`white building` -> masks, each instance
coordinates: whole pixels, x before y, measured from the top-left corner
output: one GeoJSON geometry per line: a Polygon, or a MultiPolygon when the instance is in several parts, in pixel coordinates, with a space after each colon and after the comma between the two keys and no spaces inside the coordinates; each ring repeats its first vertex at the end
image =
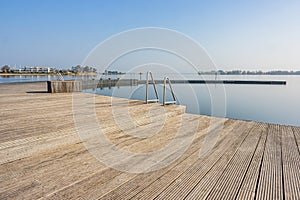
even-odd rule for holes
{"type": "Polygon", "coordinates": [[[46,67],[35,67],[25,66],[25,67],[17,69],[16,72],[25,73],[52,73],[58,71],[54,68],[46,67]]]}

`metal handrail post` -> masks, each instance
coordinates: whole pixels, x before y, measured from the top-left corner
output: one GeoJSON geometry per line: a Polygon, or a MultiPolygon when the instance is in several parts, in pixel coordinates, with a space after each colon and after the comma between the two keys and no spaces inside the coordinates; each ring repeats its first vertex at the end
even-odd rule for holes
{"type": "Polygon", "coordinates": [[[167,77],[164,78],[164,82],[163,95],[163,106],[165,106],[166,98],[166,83],[167,77]]]}
{"type": "Polygon", "coordinates": [[[148,80],[149,76],[149,72],[147,72],[146,75],[146,96],[145,99],[146,97],[145,101],[147,105],[148,102],[148,83],[149,85],[148,80]]]}
{"type": "Polygon", "coordinates": [[[171,83],[171,81],[168,77],[169,86],[171,91],[172,97],[173,95],[173,100],[176,101],[176,100],[173,90],[171,83]]]}
{"type": "Polygon", "coordinates": [[[152,74],[152,72],[150,72],[151,78],[152,80],[155,93],[157,99],[159,99],[158,94],[156,87],[156,84],[152,74]]]}
{"type": "Polygon", "coordinates": [[[168,82],[172,96],[174,101],[170,103],[176,103],[176,99],[175,96],[171,83],[170,79],[166,76],[164,79],[164,83],[163,94],[163,106],[167,105],[166,104],[166,88],[167,80],[168,82]]]}
{"type": "Polygon", "coordinates": [[[146,104],[150,101],[158,102],[159,100],[158,93],[156,87],[155,80],[154,82],[153,76],[151,71],[148,71],[146,74],[146,93],[145,102],[146,104]],[[152,100],[148,100],[149,84],[149,74],[151,79],[152,82],[151,83],[153,84],[154,92],[155,90],[156,99],[152,100]]]}
{"type": "Polygon", "coordinates": [[[57,80],[64,81],[64,78],[60,72],[57,72],[57,80]]]}

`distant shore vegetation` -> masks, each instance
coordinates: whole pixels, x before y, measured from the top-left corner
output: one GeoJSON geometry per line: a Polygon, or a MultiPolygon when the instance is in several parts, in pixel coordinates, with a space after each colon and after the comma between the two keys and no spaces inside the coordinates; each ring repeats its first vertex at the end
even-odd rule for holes
{"type": "Polygon", "coordinates": [[[17,67],[12,68],[8,65],[5,65],[0,68],[0,73],[6,73],[25,74],[54,74],[59,72],[63,74],[72,74],[89,73],[97,73],[97,69],[93,67],[77,65],[73,67],[70,68],[72,69],[58,69],[54,67],[50,67],[32,66],[27,66],[16,68],[17,67]]]}
{"type": "MultiPolygon", "coordinates": [[[[16,68],[17,67],[12,68],[8,65],[5,65],[0,68],[0,75],[48,75],[60,73],[63,75],[98,75],[97,68],[94,67],[77,65],[72,67],[69,69],[59,69],[52,67],[46,67],[28,66],[16,68]]],[[[121,74],[125,74],[125,73],[117,71],[109,71],[105,70],[104,72],[100,73],[101,74],[112,75],[121,74]]]]}
{"type": "Polygon", "coordinates": [[[234,75],[300,75],[300,71],[283,71],[279,70],[267,71],[254,71],[236,70],[227,71],[221,70],[217,70],[219,71],[198,72],[199,75],[234,75]]]}
{"type": "MultiPolygon", "coordinates": [[[[106,70],[103,72],[97,72],[97,68],[88,66],[83,66],[79,65],[73,66],[69,69],[59,69],[52,67],[36,67],[28,66],[16,68],[16,67],[12,68],[8,65],[3,65],[0,69],[0,75],[30,75],[34,74],[41,75],[50,74],[48,75],[60,73],[63,75],[95,75],[99,74],[108,75],[116,75],[125,74],[125,72],[121,72],[116,70],[112,70],[110,71],[106,70]]],[[[300,75],[300,71],[275,70],[269,71],[265,71],[257,70],[259,71],[241,70],[232,70],[228,71],[224,70],[218,70],[216,71],[199,71],[198,74],[201,75],[300,75]]]]}

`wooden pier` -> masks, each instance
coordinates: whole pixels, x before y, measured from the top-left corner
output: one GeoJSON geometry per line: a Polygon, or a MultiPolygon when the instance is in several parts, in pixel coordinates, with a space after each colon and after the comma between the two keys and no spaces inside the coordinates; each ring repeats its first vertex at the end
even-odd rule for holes
{"type": "MultiPolygon", "coordinates": [[[[166,113],[164,127],[156,134],[149,138],[135,137],[123,133],[114,120],[110,97],[97,95],[94,100],[95,110],[100,125],[111,142],[120,148],[132,152],[142,153],[153,151],[166,145],[172,139],[179,128],[178,124],[182,117],[199,122],[197,130],[192,143],[182,156],[162,169],[145,173],[128,173],[111,168],[100,162],[88,151],[78,133],[74,122],[72,106],[72,93],[47,93],[46,83],[0,84],[0,199],[134,199],[273,199],[300,199],[300,127],[285,126],[188,114],[183,106],[171,105],[164,107],[157,103],[149,104],[133,100],[129,101],[128,108],[124,109],[127,99],[114,99],[118,102],[114,108],[130,113],[132,120],[139,124],[137,133],[143,134],[150,133],[157,125],[157,121],[161,116],[153,114],[149,120],[149,111],[159,110],[163,108],[166,113]],[[209,153],[203,156],[199,156],[199,152],[207,135],[208,129],[212,120],[216,121],[217,126],[224,123],[215,146],[209,153]]],[[[83,98],[93,94],[75,93],[83,98]]],[[[134,131],[138,128],[128,126],[128,130],[134,131]]],[[[190,134],[187,128],[187,133],[182,140],[190,134]]],[[[133,165],[125,162],[124,165],[133,165]]]]}

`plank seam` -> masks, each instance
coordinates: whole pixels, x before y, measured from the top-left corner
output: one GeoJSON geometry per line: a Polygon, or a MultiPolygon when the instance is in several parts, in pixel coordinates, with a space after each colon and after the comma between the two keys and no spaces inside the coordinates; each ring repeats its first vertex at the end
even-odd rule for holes
{"type": "MultiPolygon", "coordinates": [[[[247,134],[240,143],[237,147],[230,159],[227,163],[225,167],[220,175],[217,179],[214,185],[210,191],[206,196],[205,199],[207,199],[208,195],[209,197],[213,189],[221,177],[222,175],[229,165],[229,164],[232,160],[238,151],[238,150],[244,142],[249,135],[251,131],[254,127],[250,127],[252,128],[248,130],[247,134]]],[[[199,183],[198,181],[198,183],[194,188],[190,190],[184,198],[185,199],[189,196],[192,191],[194,191],[194,190],[199,183]]],[[[210,169],[206,174],[218,163],[216,162],[210,169]]],[[[223,157],[221,156],[218,160],[219,160],[223,157]]]]}
{"type": "MultiPolygon", "coordinates": [[[[259,169],[259,173],[257,174],[259,174],[257,178],[257,181],[255,190],[255,194],[254,199],[257,199],[258,188],[260,180],[261,173],[263,160],[264,160],[264,156],[266,148],[266,145],[268,138],[269,131],[267,129],[266,134],[266,139],[264,144],[264,148],[262,156],[260,165],[259,169]]],[[[268,128],[269,130],[270,126],[269,124],[267,128],[268,128]]]]}
{"type": "Polygon", "coordinates": [[[242,186],[244,181],[246,177],[246,175],[248,172],[252,162],[255,155],[255,151],[256,152],[260,142],[259,142],[262,138],[262,133],[261,133],[258,141],[256,145],[255,150],[252,155],[251,159],[248,166],[247,165],[247,170],[245,171],[244,176],[241,182],[238,190],[234,198],[235,199],[237,199],[237,195],[238,196],[241,189],[241,185],[242,186]]]}
{"type": "Polygon", "coordinates": [[[297,138],[296,137],[295,132],[296,132],[295,128],[291,129],[293,130],[293,133],[294,139],[296,143],[299,154],[300,154],[300,149],[297,138]]]}
{"type": "Polygon", "coordinates": [[[281,171],[282,175],[281,173],[282,188],[283,199],[285,199],[285,189],[284,174],[283,159],[283,155],[282,151],[283,153],[282,147],[283,149],[282,140],[282,132],[283,132],[281,128],[280,135],[280,145],[281,149],[280,147],[281,153],[280,151],[281,155],[280,153],[281,157],[281,171]]]}

